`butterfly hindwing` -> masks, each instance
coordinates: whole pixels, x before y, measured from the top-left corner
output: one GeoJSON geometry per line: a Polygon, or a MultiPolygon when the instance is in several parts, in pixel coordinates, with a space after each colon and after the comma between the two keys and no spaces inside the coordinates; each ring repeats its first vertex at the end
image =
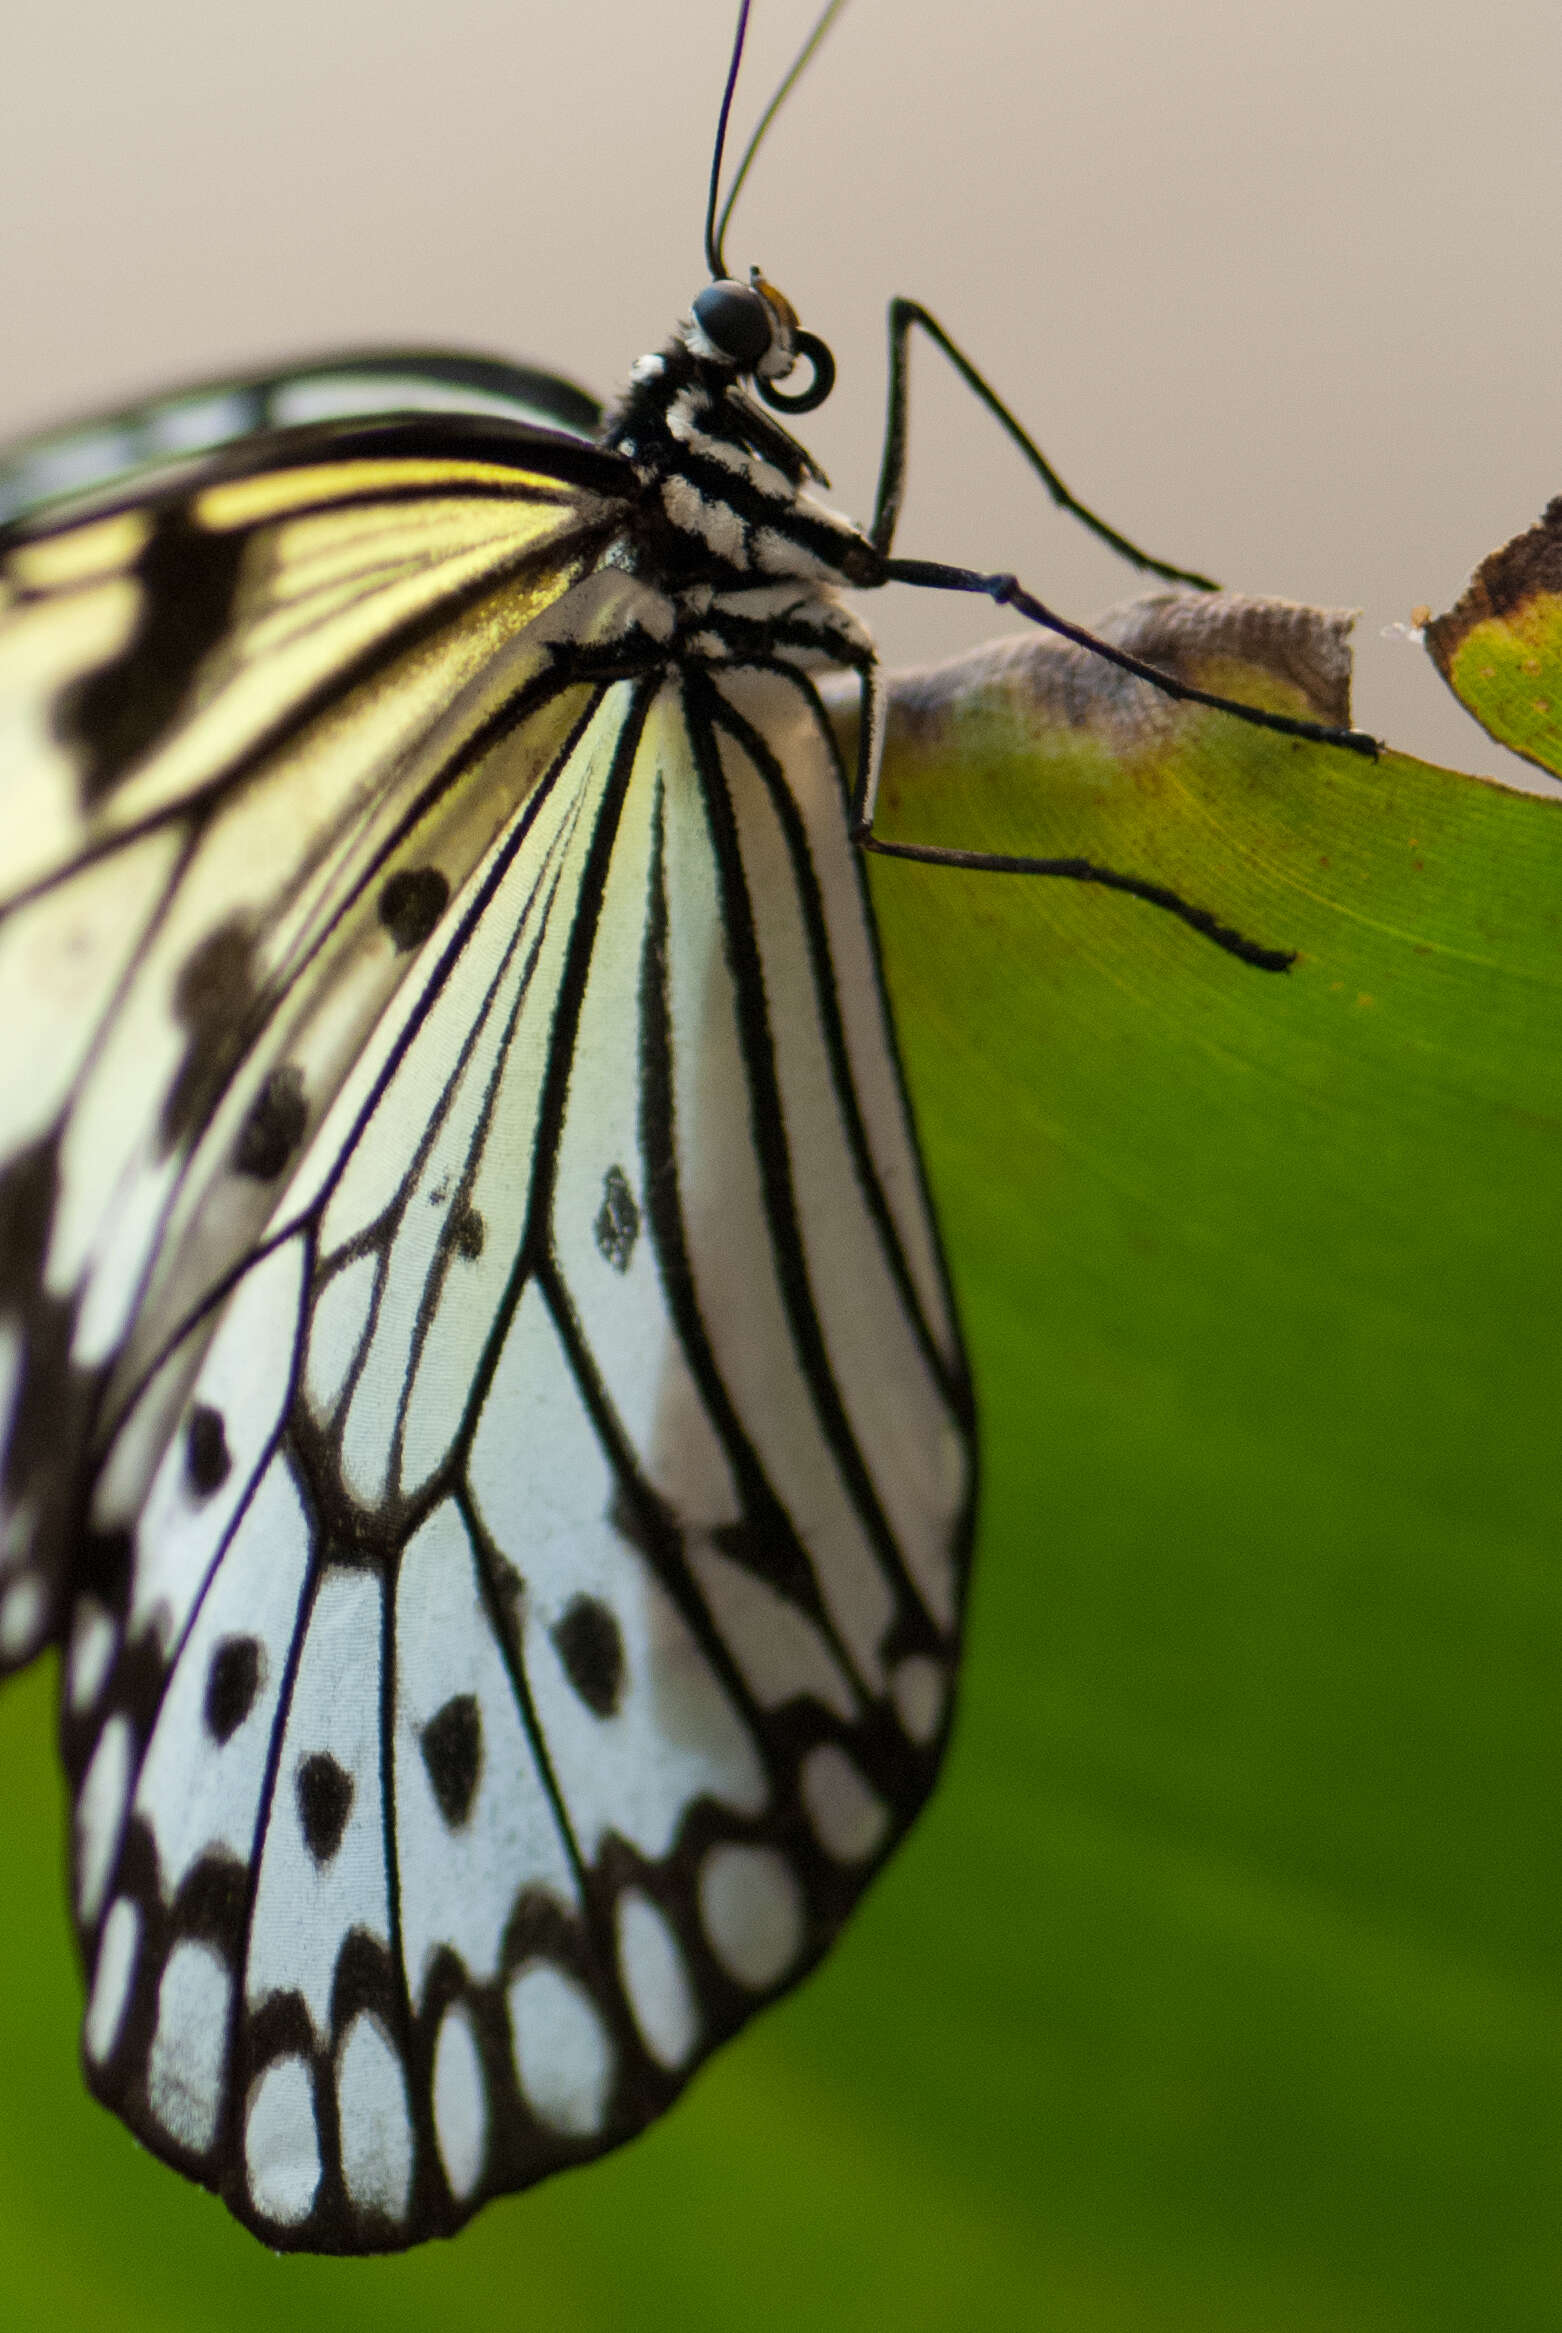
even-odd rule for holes
{"type": "Polygon", "coordinates": [[[707,2052],[816,1959],[931,1786],[946,1723],[970,1524],[970,1409],[845,837],[842,777],[818,701],[795,674],[659,668],[548,698],[530,787],[448,895],[361,1060],[310,1126],[242,1265],[124,1394],[98,1479],[97,1540],[121,1590],[83,1589],[67,1668],[66,1751],[77,1795],[75,1901],[90,1978],[85,2050],[92,2083],[150,2145],[211,2185],[272,2245],[353,2250],[403,2244],[457,2224],[486,2197],[623,2140],[663,2108],[707,2052]]]}

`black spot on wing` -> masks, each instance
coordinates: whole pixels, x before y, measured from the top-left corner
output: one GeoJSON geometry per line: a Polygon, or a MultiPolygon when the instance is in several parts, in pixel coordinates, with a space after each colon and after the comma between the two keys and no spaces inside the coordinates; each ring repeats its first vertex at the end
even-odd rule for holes
{"type": "Polygon", "coordinates": [[[211,1496],[227,1479],[231,1465],[223,1418],[214,1408],[198,1405],[192,1409],[187,1422],[185,1454],[187,1480],[192,1491],[198,1499],[211,1496]]]}
{"type": "Polygon", "coordinates": [[[56,1141],[53,1137],[15,1155],[0,1171],[0,1323],[21,1338],[22,1356],[8,1417],[0,1410],[4,1500],[26,1542],[25,1563],[43,1583],[51,1605],[79,1559],[78,1460],[88,1426],[94,1378],[71,1358],[75,1327],[75,1301],[46,1292],[45,1275],[60,1182],[56,1141]]]}
{"type": "Polygon", "coordinates": [[[476,1698],[469,1693],[450,1698],[423,1729],[420,1740],[430,1783],[444,1820],[451,1829],[458,1828],[468,1820],[481,1771],[482,1744],[480,1712],[476,1698]]]}
{"type": "MultiPolygon", "coordinates": [[[[177,1935],[202,1937],[217,1947],[230,1962],[239,1959],[243,1948],[243,1930],[249,1902],[249,1872],[246,1864],[226,1848],[213,1845],[202,1852],[178,1890],[172,1926],[177,1935]]],[[[156,1888],[155,1849],[151,1850],[146,1876],[156,1888]]],[[[121,1870],[127,1877],[132,1866],[128,1860],[121,1870]]]]}
{"type": "Polygon", "coordinates": [[[329,1753],[315,1753],[303,1761],[296,1775],[296,1795],[302,1829],[309,1852],[318,1864],[328,1864],[339,1848],[352,1803],[354,1789],[352,1778],[329,1753]]]}
{"type": "Polygon", "coordinates": [[[308,1113],[301,1070],[294,1065],[283,1065],[271,1070],[247,1117],[235,1145],[232,1162],[234,1171],[262,1182],[277,1179],[302,1140],[308,1113]]]}
{"type": "Polygon", "coordinates": [[[122,1619],[128,1610],[134,1546],[129,1532],[122,1529],[108,1531],[86,1531],[77,1550],[73,1585],[79,1590],[91,1593],[113,1614],[122,1619]]]}
{"type": "Polygon", "coordinates": [[[52,1141],[17,1154],[0,1173],[0,1296],[7,1310],[25,1305],[43,1276],[59,1187],[58,1159],[52,1141]]]}
{"type": "Polygon", "coordinates": [[[486,1236],[486,1226],[481,1211],[469,1205],[461,1209],[450,1225],[449,1236],[451,1244],[462,1258],[469,1261],[476,1261],[482,1254],[486,1236]]]}
{"type": "Polygon", "coordinates": [[[434,930],[449,898],[450,888],[447,878],[438,869],[428,867],[397,872],[388,879],[379,896],[377,913],[398,952],[407,952],[421,945],[434,930]]]}
{"type": "Polygon", "coordinates": [[[615,1165],[609,1168],[604,1178],[604,1199],[593,1226],[597,1246],[606,1260],[620,1273],[627,1271],[640,1228],[640,1212],[623,1169],[615,1165]]]}
{"type": "Polygon", "coordinates": [[[243,534],[211,534],[194,523],[185,509],[173,506],[160,514],[131,574],[142,596],[134,630],[124,649],[110,661],[65,687],[55,704],[54,721],[59,739],[77,759],[84,804],[99,802],[127,770],[175,726],[200,677],[202,664],[230,631],[244,550],[243,534]]]}
{"type": "Polygon", "coordinates": [[[584,1594],[574,1598],[552,1632],[553,1640],[572,1686],[596,1716],[603,1719],[614,1713],[622,1691],[624,1671],[623,1642],[615,1617],[603,1603],[584,1594]]]}
{"type": "Polygon", "coordinates": [[[237,919],[212,931],[194,950],[178,976],[173,999],[174,1016],[189,1036],[185,1057],[165,1099],[160,1131],[165,1153],[193,1134],[210,1118],[241,1057],[257,994],[253,933],[237,919]]]}
{"type": "Polygon", "coordinates": [[[258,1691],[262,1669],[262,1650],[257,1640],[251,1637],[227,1637],[214,1650],[208,1672],[204,1717],[209,1734],[219,1745],[228,1741],[248,1716],[258,1691]]]}

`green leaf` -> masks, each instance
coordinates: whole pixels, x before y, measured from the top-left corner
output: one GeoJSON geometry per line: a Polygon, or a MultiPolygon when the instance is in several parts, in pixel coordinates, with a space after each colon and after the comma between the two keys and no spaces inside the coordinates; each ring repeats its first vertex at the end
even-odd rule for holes
{"type": "MultiPolygon", "coordinates": [[[[897,690],[884,829],[966,847],[1077,857],[1153,882],[1295,964],[1262,972],[1162,908],[1092,885],[879,863],[871,870],[889,981],[983,1406],[985,1482],[962,1717],[945,1787],[819,1976],[718,2060],[659,2129],[612,2161],[490,2210],[456,2243],[385,2263],[275,2261],[86,2100],[74,2059],[79,1998],[60,1890],[63,1809],[42,1672],[0,1698],[7,1983],[0,1990],[0,2314],[8,2327],[412,2329],[896,2329],[924,2333],[1032,2325],[1083,2333],[1554,2333],[1562,2274],[1562,2029],[1557,1832],[1562,1210],[1562,808],[1388,754],[1374,763],[1166,703],[1070,651],[1024,641],[897,690]]],[[[1264,603],[1160,598],[1115,620],[1117,638],[1199,682],[1328,719],[1345,715],[1345,621],[1264,603]]]]}
{"type": "MultiPolygon", "coordinates": [[[[978,1372],[988,1463],[964,1733],[939,1829],[968,1938],[936,2018],[950,2050],[939,2114],[1058,2260],[1083,2247],[1096,2269],[1091,2326],[1554,2326],[1562,2257],[1553,2187],[1562,2129],[1557,1646],[1562,1640],[1562,1043],[1562,807],[1388,754],[1375,763],[1159,704],[1041,643],[1021,642],[903,690],[885,802],[890,831],[982,849],[1082,857],[1159,882],[1297,961],[1284,975],[1258,973],[1154,908],[1086,886],[880,864],[873,875],[895,1004],[978,1372]]],[[[1289,609],[1235,611],[1185,602],[1184,676],[1282,706],[1342,714],[1327,687],[1294,688],[1304,638],[1324,665],[1340,626],[1289,609]],[[1225,653],[1243,621],[1257,674],[1225,653]]],[[[1156,606],[1139,607],[1133,644],[1165,663],[1156,606]]]]}

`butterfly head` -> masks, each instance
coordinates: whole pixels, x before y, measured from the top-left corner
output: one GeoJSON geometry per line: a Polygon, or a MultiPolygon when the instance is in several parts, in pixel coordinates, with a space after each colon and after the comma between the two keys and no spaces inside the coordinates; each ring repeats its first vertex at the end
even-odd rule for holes
{"type": "Polygon", "coordinates": [[[731,367],[736,374],[752,376],[763,400],[778,411],[800,414],[812,411],[826,400],[834,384],[836,364],[826,343],[803,329],[789,301],[755,269],[747,284],[717,276],[696,296],[685,336],[689,348],[702,359],[731,367]],[[788,392],[777,385],[790,376],[801,358],[810,368],[810,376],[802,389],[788,392]]]}

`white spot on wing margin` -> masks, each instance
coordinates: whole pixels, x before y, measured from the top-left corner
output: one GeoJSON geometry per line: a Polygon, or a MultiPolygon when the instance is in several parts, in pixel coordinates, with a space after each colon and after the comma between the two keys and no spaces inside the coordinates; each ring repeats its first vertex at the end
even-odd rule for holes
{"type": "Polygon", "coordinates": [[[481,2178],[487,2146],[488,2108],[481,2061],[467,2008],[458,2002],[447,2010],[440,2027],[435,2052],[432,2093],[435,2130],[441,2159],[452,2195],[459,2203],[468,2200],[481,2178]]]}
{"type": "Polygon", "coordinates": [[[624,1988],[638,2028],[651,2056],[670,2071],[686,2063],[699,2037],[698,2013],[681,1948],[664,1913],[638,1890],[626,1890],[618,1907],[618,1954],[624,1988]]]}
{"type": "Polygon", "coordinates": [[[272,2063],[252,2088],[245,2125],[245,2157],[251,2200],[258,2214],[280,2226],[297,2226],[310,2216],[319,2186],[321,2167],[312,2076],[306,2060],[290,2055],[272,2063]]]}
{"type": "Polygon", "coordinates": [[[337,2079],[343,2177],[350,2199],[360,2207],[399,2221],[405,2217],[410,2199],[413,2145],[405,2076],[399,2055],[381,2021],[370,2012],[361,2010],[350,2023],[339,2055],[337,2079]]]}
{"type": "Polygon", "coordinates": [[[84,2043],[88,2055],[97,2065],[106,2062],[116,2046],[130,1990],[141,1925],[139,1909],[129,1898],[119,1897],[112,1906],[102,1930],[90,1999],[84,2023],[84,2043]]]}
{"type": "Polygon", "coordinates": [[[131,1737],[129,1720],[117,1715],[103,1728],[76,1805],[77,1907],[82,1924],[89,1924],[97,1917],[117,1853],[125,1812],[131,1771],[131,1737]]]}
{"type": "Polygon", "coordinates": [[[777,1983],[797,1959],[804,1939],[805,1919],[801,1888],[791,1868],[775,1850],[736,1842],[714,1846],[702,1863],[699,1880],[700,1917],[716,1957],[735,1980],[751,1990],[762,1991],[777,1983]]]}
{"type": "Polygon", "coordinates": [[[890,1821],[887,1808],[843,1750],[834,1743],[824,1741],[806,1755],[800,1771],[800,1790],[808,1820],[823,1849],[836,1861],[848,1864],[867,1860],[882,1843],[890,1821]]]}
{"type": "Polygon", "coordinates": [[[524,1966],[509,1986],[507,1997],[516,2074],[526,2103],[543,2124],[572,2136],[592,2136],[603,2126],[611,2084],[613,2050],[602,2019],[588,1993],[573,1979],[547,1962],[534,1961],[524,1966]]]}
{"type": "Polygon", "coordinates": [[[176,1946],[164,1969],[159,1989],[158,2017],[148,2072],[148,2100],[153,2113],[169,2135],[198,2155],[206,2154],[215,2136],[221,2099],[231,1985],[229,1968],[214,1946],[187,1937],[176,1946]]]}

